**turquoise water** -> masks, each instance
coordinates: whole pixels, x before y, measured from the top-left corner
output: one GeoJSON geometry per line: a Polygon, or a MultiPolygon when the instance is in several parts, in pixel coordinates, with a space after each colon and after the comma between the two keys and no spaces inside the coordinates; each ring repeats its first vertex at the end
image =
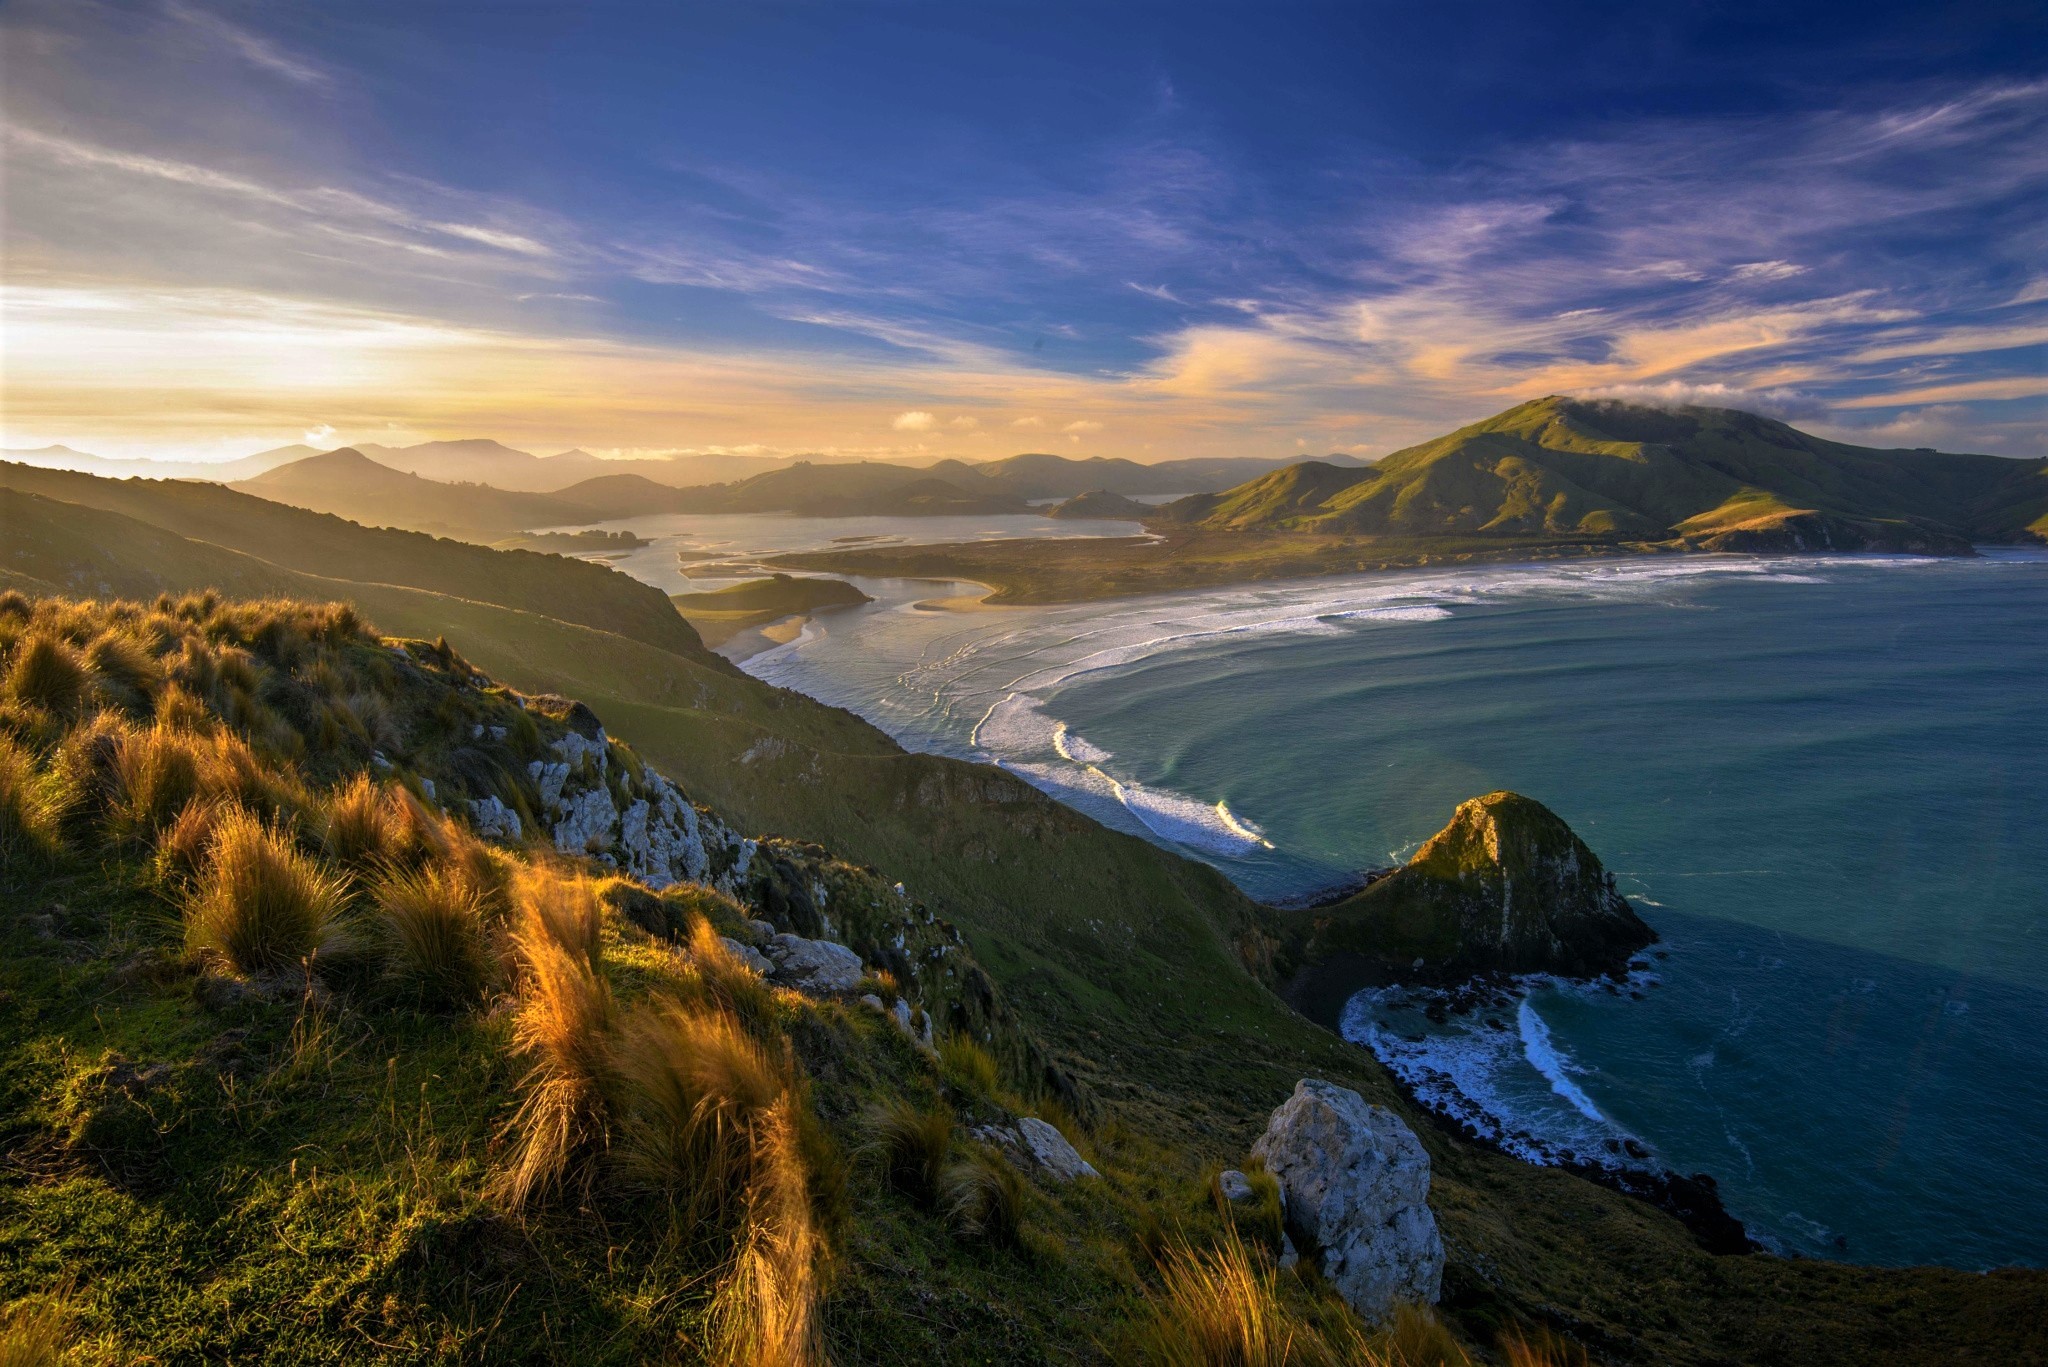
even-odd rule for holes
{"type": "Polygon", "coordinates": [[[1465,797],[1506,786],[1546,801],[1589,841],[1664,940],[1626,991],[1528,982],[1485,1010],[1438,1027],[1395,999],[1355,999],[1346,1028],[1424,1093],[1533,1158],[1604,1155],[1631,1139],[1656,1162],[1717,1177],[1728,1206],[1760,1236],[1788,1251],[1877,1263],[2048,1264],[2048,918],[2048,556],[2013,553],[1973,560],[1688,558],[1418,572],[1052,608],[950,614],[919,605],[944,588],[863,580],[876,605],[818,619],[797,642],[747,661],[752,672],[862,713],[912,746],[995,760],[1103,819],[1215,863],[1256,896],[1284,899],[1406,856],[1465,797]]]}

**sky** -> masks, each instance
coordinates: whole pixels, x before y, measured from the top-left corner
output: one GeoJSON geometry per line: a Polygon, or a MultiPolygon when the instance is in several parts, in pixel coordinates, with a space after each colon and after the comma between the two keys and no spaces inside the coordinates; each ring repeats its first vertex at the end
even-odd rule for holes
{"type": "Polygon", "coordinates": [[[275,446],[492,436],[528,450],[996,457],[1022,450],[1132,457],[1382,454],[1545,393],[1595,394],[1752,408],[1843,441],[2028,455],[2048,454],[2048,17],[2039,4],[1570,4],[1054,3],[545,3],[7,0],[0,26],[0,448],[62,444],[101,455],[217,459],[275,446]]]}

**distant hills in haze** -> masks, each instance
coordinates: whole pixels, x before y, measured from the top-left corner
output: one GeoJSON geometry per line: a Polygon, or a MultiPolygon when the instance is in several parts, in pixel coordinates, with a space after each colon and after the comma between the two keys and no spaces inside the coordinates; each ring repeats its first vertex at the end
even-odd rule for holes
{"type": "MultiPolygon", "coordinates": [[[[1832,550],[1963,551],[1976,542],[2048,539],[2048,462],[1919,450],[1877,450],[1826,440],[1758,415],[1722,408],[1670,408],[1551,395],[1368,464],[1338,457],[1285,464],[1254,458],[1138,462],[1029,453],[979,463],[947,458],[920,465],[716,455],[611,462],[578,450],[544,458],[486,439],[318,450],[293,445],[207,468],[206,478],[267,499],[364,522],[479,540],[658,513],[779,513],[818,516],[992,515],[1060,511],[1058,515],[1142,519],[1156,531],[1205,535],[1263,533],[1388,543],[1613,547],[1636,545],[1727,551],[1832,550]],[[1184,495],[1164,506],[1139,508],[1132,498],[1184,495]]],[[[26,465],[105,475],[159,475],[184,468],[143,461],[110,461],[62,447],[3,454],[26,465]]]]}

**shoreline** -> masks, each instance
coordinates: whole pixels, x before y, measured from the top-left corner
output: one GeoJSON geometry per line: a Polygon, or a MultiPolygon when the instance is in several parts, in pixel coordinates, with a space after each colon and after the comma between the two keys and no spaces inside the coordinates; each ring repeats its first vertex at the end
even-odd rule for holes
{"type": "Polygon", "coordinates": [[[791,552],[764,558],[762,563],[781,569],[900,579],[939,579],[991,586],[985,606],[1045,606],[1138,598],[1184,590],[1221,588],[1420,569],[1486,565],[1539,565],[1564,561],[1690,557],[1753,560],[1787,557],[1860,558],[1974,558],[1986,550],[2039,549],[2027,542],[1985,542],[1962,554],[1804,549],[1724,551],[1699,549],[1667,542],[1526,541],[1518,542],[1357,540],[1296,533],[1209,533],[1174,536],[1011,539],[791,552]]]}

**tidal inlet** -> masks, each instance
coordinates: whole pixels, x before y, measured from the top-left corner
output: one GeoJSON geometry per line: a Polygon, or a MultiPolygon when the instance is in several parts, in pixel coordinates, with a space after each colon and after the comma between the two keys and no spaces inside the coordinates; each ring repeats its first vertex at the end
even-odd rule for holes
{"type": "Polygon", "coordinates": [[[2047,20],[2023,9],[1881,5],[1830,18],[1719,2],[1666,13],[1537,6],[779,4],[253,5],[223,0],[15,0],[0,31],[0,1364],[983,1364],[1181,1367],[1888,1367],[2048,1360],[2048,461],[2047,20]]]}

